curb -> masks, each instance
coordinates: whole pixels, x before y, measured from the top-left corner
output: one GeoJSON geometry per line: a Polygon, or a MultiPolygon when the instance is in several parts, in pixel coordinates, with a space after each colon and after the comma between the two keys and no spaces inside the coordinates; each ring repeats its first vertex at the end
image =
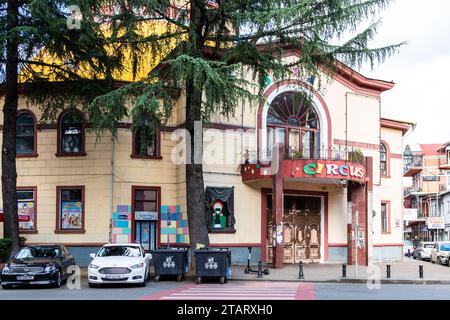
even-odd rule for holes
{"type": "MultiPolygon", "coordinates": [[[[307,279],[299,280],[301,279],[281,279],[255,278],[248,278],[232,277],[227,280],[234,281],[251,281],[256,282],[260,281],[267,282],[287,282],[310,283],[326,283],[335,284],[339,283],[346,284],[366,284],[369,279],[363,279],[365,278],[358,279],[352,278],[328,279],[324,280],[312,279],[311,280],[307,279]]],[[[416,279],[412,280],[406,279],[388,279],[380,279],[380,284],[402,284],[433,285],[446,285],[450,284],[450,280],[436,280],[416,279]]],[[[191,274],[184,275],[184,280],[189,280],[196,281],[196,276],[191,274]]],[[[81,271],[81,277],[87,280],[87,272],[81,271]]],[[[151,279],[153,279],[155,275],[151,275],[151,279]]]]}

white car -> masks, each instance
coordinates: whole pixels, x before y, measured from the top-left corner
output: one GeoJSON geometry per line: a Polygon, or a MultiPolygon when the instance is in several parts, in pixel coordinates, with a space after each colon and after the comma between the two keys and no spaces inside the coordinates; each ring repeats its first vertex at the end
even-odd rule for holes
{"type": "Polygon", "coordinates": [[[133,244],[109,244],[105,245],[99,250],[97,254],[91,254],[92,261],[89,265],[88,272],[88,281],[90,287],[95,287],[102,284],[111,283],[115,283],[138,284],[144,287],[149,277],[150,271],[149,263],[152,255],[145,252],[144,248],[139,244],[133,244]]]}

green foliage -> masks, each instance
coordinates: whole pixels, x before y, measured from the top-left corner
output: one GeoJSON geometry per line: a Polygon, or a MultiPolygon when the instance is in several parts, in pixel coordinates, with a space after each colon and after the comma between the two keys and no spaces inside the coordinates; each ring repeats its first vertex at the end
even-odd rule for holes
{"type": "Polygon", "coordinates": [[[0,263],[5,263],[9,258],[11,253],[12,243],[11,239],[9,239],[3,238],[5,239],[0,239],[0,263]]]}
{"type": "Polygon", "coordinates": [[[331,75],[337,71],[336,60],[358,67],[367,62],[372,66],[383,61],[397,51],[401,44],[372,49],[368,48],[368,44],[374,37],[381,20],[373,19],[389,4],[390,0],[274,0],[214,1],[207,2],[198,0],[174,3],[170,1],[106,1],[117,6],[109,13],[102,16],[102,20],[110,22],[112,31],[111,42],[121,41],[122,48],[131,48],[135,54],[132,58],[137,69],[142,61],[142,55],[162,56],[171,53],[159,68],[147,76],[112,93],[97,97],[89,107],[89,113],[95,129],[99,133],[106,129],[115,132],[115,124],[123,118],[130,117],[135,121],[144,114],[151,114],[158,123],[166,123],[170,117],[173,105],[161,102],[168,88],[176,87],[182,90],[199,90],[203,93],[202,100],[190,107],[195,119],[207,122],[214,115],[232,116],[239,103],[247,99],[257,104],[265,87],[267,75],[271,74],[275,81],[292,77],[292,67],[297,67],[301,77],[318,76],[322,67],[331,75]],[[162,22],[166,24],[165,32],[154,34],[139,34],[142,23],[152,23],[156,25],[162,22]],[[298,59],[287,63],[281,58],[289,50],[297,50],[301,53],[298,59]],[[161,98],[159,108],[156,103],[157,97],[161,98]],[[191,15],[186,14],[188,7],[191,15]]]}

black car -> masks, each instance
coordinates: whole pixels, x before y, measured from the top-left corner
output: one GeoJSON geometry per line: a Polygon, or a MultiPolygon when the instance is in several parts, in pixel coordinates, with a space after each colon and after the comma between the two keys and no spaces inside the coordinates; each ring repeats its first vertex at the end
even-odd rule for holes
{"type": "Polygon", "coordinates": [[[16,285],[51,285],[54,287],[60,287],[63,281],[71,275],[66,272],[68,267],[75,264],[74,257],[68,251],[65,246],[58,244],[46,244],[44,245],[31,245],[21,248],[5,266],[1,273],[1,284],[4,289],[9,289],[16,285]]]}

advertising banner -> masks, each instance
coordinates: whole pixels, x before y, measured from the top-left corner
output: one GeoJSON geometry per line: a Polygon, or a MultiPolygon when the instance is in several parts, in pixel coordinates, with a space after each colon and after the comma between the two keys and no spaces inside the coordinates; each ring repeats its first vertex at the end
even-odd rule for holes
{"type": "Polygon", "coordinates": [[[427,220],[427,227],[429,230],[432,229],[436,230],[437,229],[445,229],[445,222],[444,217],[429,217],[427,220]]]}
{"type": "Polygon", "coordinates": [[[61,215],[62,219],[61,228],[64,229],[82,229],[82,206],[81,202],[62,202],[61,209],[61,215]]]}
{"type": "Polygon", "coordinates": [[[23,230],[30,230],[34,229],[34,202],[18,202],[18,210],[19,224],[19,228],[23,230]]]}

